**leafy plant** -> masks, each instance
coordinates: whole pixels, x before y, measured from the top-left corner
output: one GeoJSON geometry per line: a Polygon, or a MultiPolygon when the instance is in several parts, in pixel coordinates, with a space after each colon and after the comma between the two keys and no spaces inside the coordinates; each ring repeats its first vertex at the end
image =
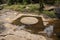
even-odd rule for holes
{"type": "Polygon", "coordinates": [[[56,17],[54,11],[43,11],[43,13],[53,18],[54,17],[56,17]]]}

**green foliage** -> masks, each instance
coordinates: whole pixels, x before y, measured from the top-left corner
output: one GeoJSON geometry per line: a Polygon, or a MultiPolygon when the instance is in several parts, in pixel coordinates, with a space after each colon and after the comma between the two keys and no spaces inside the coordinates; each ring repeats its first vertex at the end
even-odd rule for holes
{"type": "Polygon", "coordinates": [[[39,5],[37,4],[32,4],[28,5],[14,5],[8,6],[8,5],[3,7],[6,9],[9,9],[17,11],[22,11],[33,12],[38,11],[39,7],[39,5]],[[27,7],[28,7],[28,8],[27,9],[27,7]]]}
{"type": "Polygon", "coordinates": [[[7,2],[6,0],[0,0],[0,4],[3,4],[7,2]]]}
{"type": "Polygon", "coordinates": [[[21,4],[25,4],[23,5],[28,4],[29,1],[27,0],[8,0],[7,4],[10,5],[15,4],[19,4],[17,3],[21,4]]]}
{"type": "Polygon", "coordinates": [[[56,1],[58,2],[56,3],[60,3],[60,0],[4,0],[0,0],[0,4],[4,3],[8,3],[10,5],[14,4],[17,3],[15,4],[22,3],[20,4],[24,3],[22,4],[34,3],[39,3],[39,1],[42,2],[40,1],[45,1],[42,3],[51,4],[55,4],[56,1]]]}
{"type": "Polygon", "coordinates": [[[8,9],[19,11],[23,11],[25,7],[25,5],[14,5],[8,6],[8,5],[3,8],[8,9]]]}
{"type": "Polygon", "coordinates": [[[44,1],[45,0],[40,0],[39,2],[40,6],[39,11],[42,12],[44,7],[44,3],[43,5],[44,1]]]}
{"type": "MultiPolygon", "coordinates": [[[[38,11],[38,12],[40,11],[40,12],[43,12],[45,14],[49,15],[50,17],[55,17],[54,11],[45,11],[43,10],[45,4],[60,4],[60,0],[5,0],[8,5],[7,6],[4,6],[5,9],[11,9],[11,10],[22,11],[23,12],[23,11],[27,11],[27,12],[35,12],[35,11],[38,11]],[[37,1],[39,5],[36,5],[36,4],[32,4],[35,3],[37,1]],[[31,3],[29,4],[29,3],[31,3]],[[38,10],[39,10],[39,11],[38,10]]],[[[0,0],[0,4],[4,3],[4,0],[0,0]]]]}
{"type": "Polygon", "coordinates": [[[27,4],[27,0],[23,0],[23,3],[24,5],[27,4]]]}
{"type": "Polygon", "coordinates": [[[51,5],[55,4],[55,0],[45,0],[45,2],[44,0],[45,4],[50,4],[51,5]]]}
{"type": "Polygon", "coordinates": [[[43,13],[53,18],[56,17],[55,12],[53,11],[43,11],[43,13]]]}
{"type": "Polygon", "coordinates": [[[12,5],[14,3],[13,0],[8,0],[7,3],[8,5],[12,5]]]}
{"type": "Polygon", "coordinates": [[[37,4],[31,4],[27,6],[29,8],[27,10],[31,12],[33,12],[38,11],[39,7],[39,5],[37,4]]]}
{"type": "Polygon", "coordinates": [[[60,0],[55,0],[55,4],[57,5],[60,5],[60,0]]]}

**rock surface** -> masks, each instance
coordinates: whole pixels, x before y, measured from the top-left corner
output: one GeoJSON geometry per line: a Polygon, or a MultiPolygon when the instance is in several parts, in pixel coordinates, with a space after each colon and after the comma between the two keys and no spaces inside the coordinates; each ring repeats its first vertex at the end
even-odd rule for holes
{"type": "Polygon", "coordinates": [[[24,24],[29,24],[27,25],[32,24],[36,24],[38,21],[38,19],[34,17],[25,17],[21,19],[20,22],[24,24]],[[32,22],[32,20],[33,20],[33,21],[32,22]]]}
{"type": "Polygon", "coordinates": [[[14,26],[10,24],[5,24],[5,27],[8,28],[8,32],[7,30],[4,32],[0,34],[0,38],[2,39],[9,40],[46,40],[46,37],[41,35],[33,34],[31,34],[31,33],[24,30],[18,29],[20,27],[16,26],[16,28],[14,24],[14,26]],[[15,31],[13,30],[16,29],[15,31]]]}
{"type": "MultiPolygon", "coordinates": [[[[11,22],[17,18],[23,15],[33,15],[31,14],[19,14],[18,16],[18,12],[7,10],[9,11],[4,10],[4,12],[1,12],[0,19],[3,23],[4,21],[4,24],[3,24],[6,29],[7,30],[2,31],[2,33],[0,33],[0,40],[47,40],[47,37],[45,36],[40,35],[36,34],[30,34],[32,33],[25,31],[27,30],[21,30],[21,26],[13,25],[9,22],[11,22]]],[[[36,16],[38,15],[34,15],[32,16],[36,16]]],[[[49,40],[50,40],[50,39],[49,38],[49,40]]]]}

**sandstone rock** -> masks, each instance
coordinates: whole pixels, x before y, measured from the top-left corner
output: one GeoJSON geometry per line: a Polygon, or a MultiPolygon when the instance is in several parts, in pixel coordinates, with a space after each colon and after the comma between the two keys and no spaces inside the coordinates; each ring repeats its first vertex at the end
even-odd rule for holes
{"type": "Polygon", "coordinates": [[[38,19],[34,17],[23,17],[20,21],[21,23],[29,25],[32,24],[36,24],[38,21],[38,19]]]}
{"type": "Polygon", "coordinates": [[[21,31],[17,31],[13,34],[15,35],[26,39],[26,40],[30,39],[28,40],[47,40],[46,37],[45,37],[41,35],[32,34],[23,30],[19,30],[21,31]]]}
{"type": "Polygon", "coordinates": [[[24,38],[13,35],[9,35],[5,37],[5,40],[27,40],[24,38]]]}

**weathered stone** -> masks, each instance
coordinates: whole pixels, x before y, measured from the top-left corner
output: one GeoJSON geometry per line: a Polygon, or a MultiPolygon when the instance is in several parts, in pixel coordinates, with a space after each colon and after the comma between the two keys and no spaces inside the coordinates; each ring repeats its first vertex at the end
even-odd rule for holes
{"type": "Polygon", "coordinates": [[[22,30],[18,31],[17,30],[14,34],[15,36],[19,36],[21,38],[25,38],[25,40],[29,40],[27,39],[34,40],[47,40],[46,37],[45,37],[41,35],[32,34],[26,31],[22,30]]]}
{"type": "Polygon", "coordinates": [[[5,37],[5,40],[25,40],[27,39],[23,38],[13,35],[9,35],[5,37]]]}
{"type": "Polygon", "coordinates": [[[44,9],[45,10],[50,10],[55,8],[55,6],[48,6],[46,5],[44,9]]]}
{"type": "MultiPolygon", "coordinates": [[[[18,18],[16,20],[11,23],[16,25],[27,25],[25,28],[30,29],[36,31],[37,33],[38,31],[43,31],[45,27],[44,28],[43,22],[41,17],[38,17],[38,16],[26,16],[26,15],[22,16],[18,18]],[[27,21],[29,21],[29,22],[34,22],[34,19],[36,23],[36,20],[38,20],[37,23],[34,24],[29,24],[29,25],[28,24],[25,24],[21,22],[20,21],[22,18],[27,17],[28,18],[28,17],[31,17],[31,19],[29,19],[28,20],[26,19],[26,23],[29,23],[27,21]],[[32,18],[34,18],[33,20],[32,18]],[[35,20],[35,18],[37,19],[35,20]],[[29,21],[29,20],[31,20],[31,21],[29,21]],[[32,20],[31,20],[32,19],[32,20]]],[[[25,22],[25,20],[24,21],[25,22]]]]}
{"type": "Polygon", "coordinates": [[[0,23],[0,33],[4,32],[6,29],[6,28],[3,24],[5,23],[1,22],[0,23]]]}
{"type": "Polygon", "coordinates": [[[38,23],[38,19],[34,17],[24,17],[22,18],[21,18],[20,22],[24,24],[25,24],[29,25],[38,23]]]}

